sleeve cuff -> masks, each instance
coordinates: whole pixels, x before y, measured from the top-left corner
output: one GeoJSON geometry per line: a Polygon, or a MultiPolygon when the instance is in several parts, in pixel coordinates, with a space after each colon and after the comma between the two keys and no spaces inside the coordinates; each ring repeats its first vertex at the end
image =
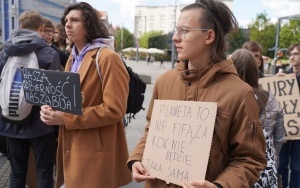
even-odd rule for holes
{"type": "Polygon", "coordinates": [[[132,165],[139,160],[133,160],[127,163],[128,170],[129,169],[131,172],[132,170],[132,165]]]}
{"type": "Polygon", "coordinates": [[[218,188],[223,188],[220,184],[216,183],[212,183],[218,188]]]}

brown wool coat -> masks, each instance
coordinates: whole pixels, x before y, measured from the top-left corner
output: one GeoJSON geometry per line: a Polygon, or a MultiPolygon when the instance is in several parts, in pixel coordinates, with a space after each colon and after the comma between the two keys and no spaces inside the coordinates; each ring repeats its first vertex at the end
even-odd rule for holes
{"type": "MultiPolygon", "coordinates": [[[[125,134],[124,127],[122,120],[125,114],[127,101],[129,76],[119,56],[112,50],[105,48],[100,52],[99,63],[101,71],[102,80],[101,82],[96,69],[95,61],[97,49],[87,52],[78,71],[80,75],[81,91],[84,95],[83,108],[83,116],[79,116],[65,113],[64,118],[65,126],[60,126],[58,145],[57,162],[57,176],[56,187],[59,188],[64,182],[67,188],[115,188],[127,184],[131,181],[131,175],[126,166],[126,161],[128,157],[128,151],[125,134]]],[[[72,56],[70,57],[66,66],[66,71],[70,70],[72,56]]]]}

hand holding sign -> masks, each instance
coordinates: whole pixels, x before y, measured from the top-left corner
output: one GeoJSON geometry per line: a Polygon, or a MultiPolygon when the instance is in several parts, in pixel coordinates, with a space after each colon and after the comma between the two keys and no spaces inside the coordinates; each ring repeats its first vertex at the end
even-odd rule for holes
{"type": "Polygon", "coordinates": [[[40,116],[42,121],[48,125],[62,125],[66,124],[64,122],[63,116],[64,118],[64,112],[58,111],[53,109],[49,106],[48,105],[44,105],[41,107],[40,116]]]}
{"type": "Polygon", "coordinates": [[[140,161],[136,161],[132,166],[132,176],[135,181],[139,183],[139,182],[143,182],[143,181],[155,179],[155,177],[153,176],[149,176],[149,172],[146,170],[140,161]]]}
{"type": "Polygon", "coordinates": [[[155,100],[151,120],[151,125],[148,134],[142,162],[144,166],[151,176],[164,180],[168,183],[173,183],[179,185],[183,182],[188,182],[192,180],[205,179],[206,171],[211,145],[217,108],[217,103],[207,102],[185,101],[159,100],[155,100]]]}

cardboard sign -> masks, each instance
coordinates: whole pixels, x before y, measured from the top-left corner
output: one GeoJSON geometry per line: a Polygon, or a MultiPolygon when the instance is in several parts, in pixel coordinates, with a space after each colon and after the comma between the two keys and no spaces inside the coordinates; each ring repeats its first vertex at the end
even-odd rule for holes
{"type": "Polygon", "coordinates": [[[22,68],[23,88],[26,102],[36,105],[42,106],[46,104],[52,107],[53,109],[78,115],[82,115],[82,103],[80,87],[79,73],[65,72],[26,68],[22,68]]]}
{"type": "Polygon", "coordinates": [[[291,74],[289,74],[283,77],[268,77],[259,79],[259,83],[261,87],[265,90],[272,92],[278,101],[279,101],[284,112],[284,121],[286,132],[286,138],[284,139],[289,140],[300,139],[300,105],[299,101],[300,97],[299,93],[299,89],[295,75],[291,74]]]}
{"type": "Polygon", "coordinates": [[[164,180],[168,183],[173,183],[179,185],[183,182],[187,182],[194,180],[205,179],[206,172],[210,151],[216,116],[217,107],[217,103],[207,102],[184,101],[164,100],[155,100],[152,114],[151,123],[147,139],[142,162],[144,166],[149,172],[150,175],[160,179],[164,180]]]}

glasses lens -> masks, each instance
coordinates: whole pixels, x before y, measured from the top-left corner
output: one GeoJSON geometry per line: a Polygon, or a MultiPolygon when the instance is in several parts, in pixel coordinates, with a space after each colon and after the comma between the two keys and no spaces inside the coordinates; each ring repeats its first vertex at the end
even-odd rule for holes
{"type": "Polygon", "coordinates": [[[288,57],[297,56],[300,54],[299,52],[294,52],[296,53],[291,53],[287,54],[288,57]]]}
{"type": "Polygon", "coordinates": [[[177,30],[176,26],[173,30],[173,33],[176,34],[177,30]]]}

